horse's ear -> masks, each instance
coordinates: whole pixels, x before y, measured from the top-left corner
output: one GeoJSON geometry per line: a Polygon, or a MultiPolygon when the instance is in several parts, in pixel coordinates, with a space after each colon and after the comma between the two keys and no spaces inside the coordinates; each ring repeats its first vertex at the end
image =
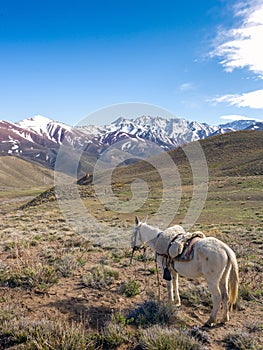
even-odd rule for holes
{"type": "Polygon", "coordinates": [[[147,223],[148,218],[148,214],[143,220],[144,223],[147,223]]]}
{"type": "Polygon", "coordinates": [[[136,215],[135,217],[135,225],[138,226],[140,221],[138,217],[136,215]]]}

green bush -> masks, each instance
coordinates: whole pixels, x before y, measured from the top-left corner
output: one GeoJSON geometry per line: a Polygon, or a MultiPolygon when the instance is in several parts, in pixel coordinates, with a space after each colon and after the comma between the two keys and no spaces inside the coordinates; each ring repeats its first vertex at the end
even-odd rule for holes
{"type": "Polygon", "coordinates": [[[0,271],[0,284],[7,285],[12,288],[19,287],[30,289],[37,288],[41,289],[45,289],[58,282],[58,277],[57,273],[54,268],[48,265],[43,265],[39,263],[34,266],[18,266],[13,268],[7,268],[0,271]]]}
{"type": "Polygon", "coordinates": [[[140,292],[140,283],[134,280],[129,280],[129,281],[124,283],[121,287],[121,293],[128,297],[132,297],[138,295],[140,292]]]}

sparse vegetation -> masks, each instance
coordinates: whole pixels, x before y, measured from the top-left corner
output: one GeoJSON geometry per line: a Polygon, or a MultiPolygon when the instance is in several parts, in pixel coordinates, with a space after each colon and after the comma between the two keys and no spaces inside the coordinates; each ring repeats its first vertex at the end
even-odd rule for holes
{"type": "Polygon", "coordinates": [[[12,288],[20,287],[28,289],[34,289],[32,288],[42,289],[46,289],[51,286],[58,282],[58,276],[54,268],[48,265],[43,265],[40,263],[30,266],[22,264],[23,265],[12,267],[6,266],[0,270],[0,284],[3,286],[7,285],[12,288]]]}
{"type": "Polygon", "coordinates": [[[87,348],[91,350],[96,348],[91,336],[88,335],[83,324],[71,322],[71,323],[59,320],[50,320],[46,319],[36,320],[32,320],[28,318],[21,318],[19,319],[13,319],[12,322],[5,322],[1,324],[0,333],[1,349],[6,349],[15,346],[22,345],[16,349],[40,350],[48,349],[65,350],[86,350],[87,348]]]}
{"type": "MultiPolygon", "coordinates": [[[[211,299],[206,284],[179,278],[179,289],[182,301],[181,308],[173,308],[167,304],[165,284],[160,275],[160,286],[157,281],[154,257],[147,250],[145,254],[136,253],[134,264],[130,265],[131,252],[128,245],[135,214],[114,213],[98,201],[91,186],[78,186],[79,193],[88,211],[98,221],[106,224],[105,229],[98,231],[92,220],[77,234],[62,215],[55,199],[54,187],[43,193],[43,187],[25,188],[23,180],[21,187],[10,188],[0,195],[5,202],[1,207],[4,215],[1,216],[0,251],[0,349],[53,350],[82,350],[127,349],[131,350],[178,349],[252,349],[259,350],[262,343],[262,300],[262,232],[262,154],[260,150],[253,154],[253,139],[259,145],[261,138],[252,139],[254,134],[249,134],[247,144],[225,155],[225,164],[217,139],[206,140],[205,148],[210,172],[209,189],[206,205],[193,230],[201,230],[226,242],[237,254],[240,273],[239,302],[228,324],[210,329],[201,328],[210,311],[211,299]],[[29,205],[21,206],[32,197],[42,194],[29,205]],[[18,202],[14,201],[17,196],[21,197],[18,202]],[[116,228],[120,229],[118,236],[116,228]]],[[[113,190],[120,200],[126,201],[132,197],[130,186],[131,175],[136,173],[149,184],[149,197],[145,204],[137,213],[141,217],[155,214],[162,200],[161,179],[157,172],[145,162],[117,168],[113,175],[113,190]]],[[[181,150],[169,152],[176,159],[182,180],[182,199],[173,223],[180,223],[189,207],[193,190],[191,172],[184,159],[186,155],[181,150]]],[[[227,149],[231,143],[238,144],[237,139],[231,141],[227,135],[222,138],[227,149]]]]}
{"type": "Polygon", "coordinates": [[[116,280],[119,278],[119,273],[118,271],[106,266],[102,264],[99,265],[94,267],[84,275],[82,277],[82,283],[87,287],[91,287],[99,289],[103,288],[110,285],[116,280]]]}
{"type": "MultiPolygon", "coordinates": [[[[161,303],[157,299],[158,289],[156,285],[155,266],[153,259],[147,259],[147,266],[144,258],[135,259],[134,265],[129,265],[131,251],[119,249],[109,250],[92,244],[69,230],[61,236],[60,229],[52,231],[53,241],[47,240],[50,235],[50,229],[45,223],[45,218],[39,218],[39,212],[32,207],[23,216],[24,221],[16,220],[19,214],[9,214],[13,223],[18,227],[24,223],[33,227],[32,235],[27,231],[17,229],[15,237],[10,230],[8,236],[2,236],[1,249],[0,279],[1,283],[0,294],[1,311],[0,316],[1,341],[3,349],[13,346],[29,349],[46,349],[43,342],[47,341],[55,348],[67,349],[66,344],[74,349],[105,349],[122,347],[124,349],[152,349],[156,348],[175,349],[207,349],[214,340],[213,334],[195,326],[197,322],[201,325],[210,309],[211,297],[205,285],[180,279],[179,288],[182,300],[182,308],[172,308],[167,304],[165,287],[161,286],[161,303]],[[13,307],[13,294],[22,296],[26,307],[20,311],[13,307]],[[45,310],[50,310],[51,319],[46,317],[45,310]],[[38,242],[36,246],[30,244],[31,240],[38,242]],[[66,342],[64,330],[69,335],[66,342]],[[49,295],[48,299],[42,298],[44,294],[49,295]],[[37,334],[33,325],[38,325],[37,334]],[[52,319],[54,311],[58,316],[52,319]],[[48,338],[42,337],[45,331],[48,338]],[[193,320],[191,315],[197,315],[193,320]],[[6,332],[12,329],[12,334],[6,332]],[[121,307],[122,311],[115,312],[121,307]],[[30,295],[27,300],[28,290],[30,295]]],[[[247,336],[243,340],[248,347],[252,338],[255,349],[259,343],[261,328],[254,318],[260,301],[262,262],[258,253],[259,244],[257,238],[261,233],[257,226],[197,224],[196,229],[218,234],[237,251],[240,268],[240,291],[238,313],[246,310],[244,316],[247,324],[247,313],[252,306],[250,324],[246,329],[247,336]]],[[[222,331],[221,349],[235,342],[241,341],[237,335],[226,338],[228,328],[222,331]]],[[[63,228],[65,224],[58,212],[54,208],[48,222],[63,228]]],[[[240,316],[232,316],[231,321],[240,316]]]]}
{"type": "Polygon", "coordinates": [[[142,349],[157,350],[206,350],[207,348],[201,343],[193,337],[186,332],[181,330],[178,330],[173,328],[163,327],[157,325],[146,329],[141,332],[140,337],[139,343],[142,349]]]}
{"type": "Polygon", "coordinates": [[[130,297],[136,296],[136,295],[140,293],[140,283],[132,279],[131,278],[128,282],[124,282],[121,288],[121,291],[125,296],[130,297]]]}
{"type": "Polygon", "coordinates": [[[252,335],[243,330],[237,330],[239,331],[232,332],[227,335],[225,339],[228,349],[239,350],[259,350],[262,348],[261,347],[257,342],[252,335]]]}
{"type": "Polygon", "coordinates": [[[148,327],[151,325],[159,324],[160,325],[168,325],[172,323],[176,318],[176,312],[175,308],[171,305],[167,304],[167,302],[159,302],[155,300],[150,299],[145,301],[137,306],[133,311],[128,314],[127,319],[129,322],[143,328],[148,327]]]}

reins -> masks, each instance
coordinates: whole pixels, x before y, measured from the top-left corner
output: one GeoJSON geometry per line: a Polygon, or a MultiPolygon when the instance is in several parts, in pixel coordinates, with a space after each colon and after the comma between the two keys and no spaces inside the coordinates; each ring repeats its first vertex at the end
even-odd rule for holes
{"type": "MultiPolygon", "coordinates": [[[[155,265],[156,275],[158,290],[158,297],[159,303],[161,300],[161,291],[160,286],[161,286],[159,274],[159,270],[157,260],[157,256],[155,253],[155,265]]],[[[143,252],[144,256],[147,248],[147,247],[145,244],[143,246],[139,248],[135,247],[133,248],[131,257],[130,262],[131,265],[134,257],[135,250],[136,251],[143,249],[143,252]]],[[[146,259],[144,259],[144,269],[146,272],[146,259]]],[[[145,287],[146,285],[147,280],[145,277],[145,287]]]]}
{"type": "MultiPolygon", "coordinates": [[[[155,266],[156,274],[158,289],[158,298],[159,302],[161,300],[160,281],[158,265],[157,260],[157,251],[155,254],[155,266]]],[[[146,245],[149,241],[146,242],[145,241],[141,247],[136,247],[136,245],[133,247],[131,256],[130,261],[130,265],[131,265],[133,260],[135,251],[142,249],[143,249],[144,254],[144,256],[147,248],[147,245],[146,245]]],[[[157,236],[152,239],[153,240],[158,239],[162,232],[159,232],[157,236]]],[[[139,228],[138,226],[137,230],[139,231],[140,237],[141,235],[139,228]]],[[[146,272],[146,264],[144,264],[144,268],[146,272]]],[[[136,235],[135,238],[136,240],[136,235]]]]}
{"type": "Polygon", "coordinates": [[[158,293],[158,299],[160,303],[161,300],[161,298],[160,293],[161,295],[160,286],[160,282],[159,271],[157,261],[157,256],[155,253],[155,266],[157,279],[158,293]]]}

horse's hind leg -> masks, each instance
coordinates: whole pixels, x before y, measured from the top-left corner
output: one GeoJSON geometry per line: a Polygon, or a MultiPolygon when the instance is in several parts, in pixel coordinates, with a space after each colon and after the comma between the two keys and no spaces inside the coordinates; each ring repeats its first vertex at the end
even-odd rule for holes
{"type": "Polygon", "coordinates": [[[228,265],[225,270],[219,284],[222,299],[223,313],[223,317],[222,321],[225,322],[229,321],[229,315],[228,296],[228,283],[230,268],[232,266],[228,265]]]}
{"type": "Polygon", "coordinates": [[[209,318],[207,322],[206,321],[206,325],[211,326],[213,326],[216,322],[217,314],[220,306],[221,300],[221,293],[219,288],[219,284],[214,282],[208,282],[208,288],[212,295],[213,307],[209,318]]]}

